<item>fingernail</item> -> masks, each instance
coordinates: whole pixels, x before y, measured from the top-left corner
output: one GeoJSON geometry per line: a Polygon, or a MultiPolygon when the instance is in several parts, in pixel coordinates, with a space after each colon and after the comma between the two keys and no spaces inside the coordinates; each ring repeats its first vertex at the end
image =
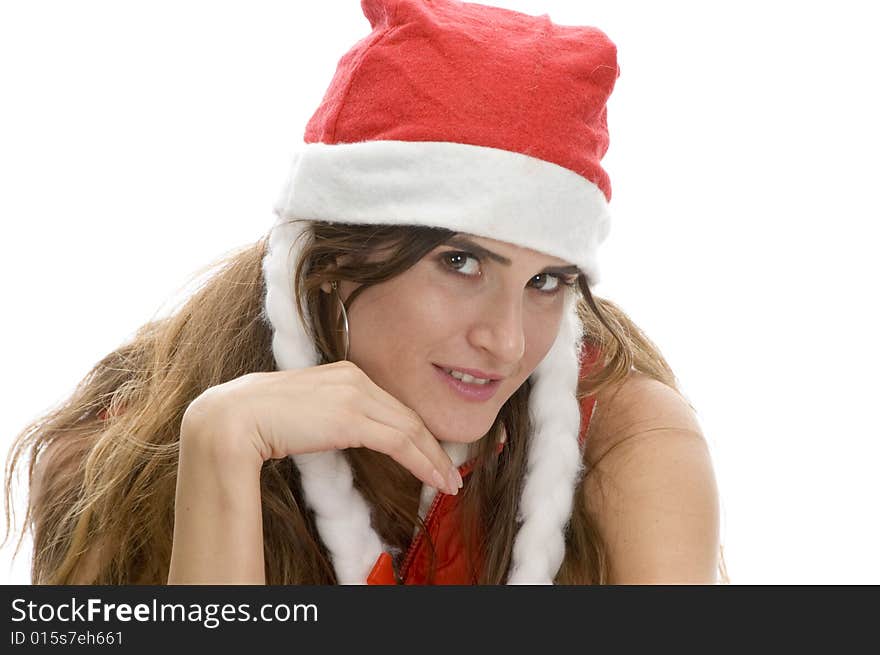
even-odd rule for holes
{"type": "Polygon", "coordinates": [[[437,469],[433,469],[432,475],[434,482],[434,486],[438,489],[446,489],[447,485],[443,478],[437,469]]]}
{"type": "Polygon", "coordinates": [[[449,481],[449,487],[451,495],[456,495],[461,487],[459,483],[460,477],[457,470],[453,469],[450,473],[448,477],[449,481]]]}

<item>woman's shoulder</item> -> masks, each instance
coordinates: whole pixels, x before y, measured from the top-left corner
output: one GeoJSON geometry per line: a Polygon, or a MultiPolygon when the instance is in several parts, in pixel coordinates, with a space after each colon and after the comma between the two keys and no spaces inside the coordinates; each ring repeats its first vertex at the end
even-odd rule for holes
{"type": "Polygon", "coordinates": [[[608,547],[610,584],[710,584],[716,581],[720,537],[718,492],[709,450],[695,413],[686,400],[674,389],[643,373],[632,372],[624,381],[597,395],[595,417],[590,426],[585,453],[587,468],[583,489],[587,507],[608,547]]]}
{"type": "Polygon", "coordinates": [[[695,412],[685,398],[675,389],[643,372],[632,370],[626,378],[605,388],[595,395],[595,407],[588,431],[585,455],[592,464],[598,462],[613,449],[634,438],[646,438],[649,434],[664,430],[672,430],[680,434],[702,439],[703,435],[695,412]]]}

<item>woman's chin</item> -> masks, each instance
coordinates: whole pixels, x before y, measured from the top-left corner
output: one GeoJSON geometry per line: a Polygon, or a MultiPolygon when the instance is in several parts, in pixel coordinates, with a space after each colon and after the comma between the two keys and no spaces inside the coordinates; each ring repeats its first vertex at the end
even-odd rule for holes
{"type": "Polygon", "coordinates": [[[494,420],[493,416],[493,421],[489,421],[486,425],[475,425],[472,423],[465,425],[458,426],[454,423],[446,422],[441,422],[437,425],[436,429],[432,429],[432,425],[428,424],[427,427],[438,440],[443,442],[472,443],[477,441],[483,437],[489,430],[492,426],[494,420]]]}

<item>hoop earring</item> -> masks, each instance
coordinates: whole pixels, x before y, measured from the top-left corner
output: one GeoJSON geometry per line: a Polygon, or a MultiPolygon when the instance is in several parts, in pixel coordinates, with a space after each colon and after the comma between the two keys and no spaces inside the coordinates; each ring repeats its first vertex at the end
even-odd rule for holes
{"type": "Polygon", "coordinates": [[[347,314],[344,304],[339,294],[338,290],[337,281],[331,281],[331,286],[340,306],[343,320],[345,351],[343,359],[348,361],[350,343],[349,326],[347,314]]]}

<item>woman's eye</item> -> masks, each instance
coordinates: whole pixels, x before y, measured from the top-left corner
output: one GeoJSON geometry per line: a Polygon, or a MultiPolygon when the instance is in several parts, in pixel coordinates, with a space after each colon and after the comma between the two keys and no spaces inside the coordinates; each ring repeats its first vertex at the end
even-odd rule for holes
{"type": "Polygon", "coordinates": [[[479,264],[480,260],[475,256],[469,253],[463,252],[449,252],[441,255],[442,261],[448,266],[454,270],[464,275],[471,276],[479,275],[479,264]],[[476,263],[476,266],[472,265],[469,267],[464,265],[469,259],[476,263]]]}
{"type": "Polygon", "coordinates": [[[553,293],[561,287],[562,283],[560,279],[557,276],[548,274],[540,274],[531,279],[534,281],[540,281],[537,286],[536,287],[541,291],[547,293],[553,293]],[[543,286],[540,282],[545,282],[550,280],[552,284],[548,286],[543,286]]]}
{"type": "Polygon", "coordinates": [[[560,292],[566,287],[570,287],[573,288],[577,282],[577,278],[567,279],[554,274],[541,273],[533,277],[532,280],[539,280],[541,281],[552,280],[552,284],[548,287],[539,284],[538,288],[540,292],[549,295],[555,295],[560,292]]]}

